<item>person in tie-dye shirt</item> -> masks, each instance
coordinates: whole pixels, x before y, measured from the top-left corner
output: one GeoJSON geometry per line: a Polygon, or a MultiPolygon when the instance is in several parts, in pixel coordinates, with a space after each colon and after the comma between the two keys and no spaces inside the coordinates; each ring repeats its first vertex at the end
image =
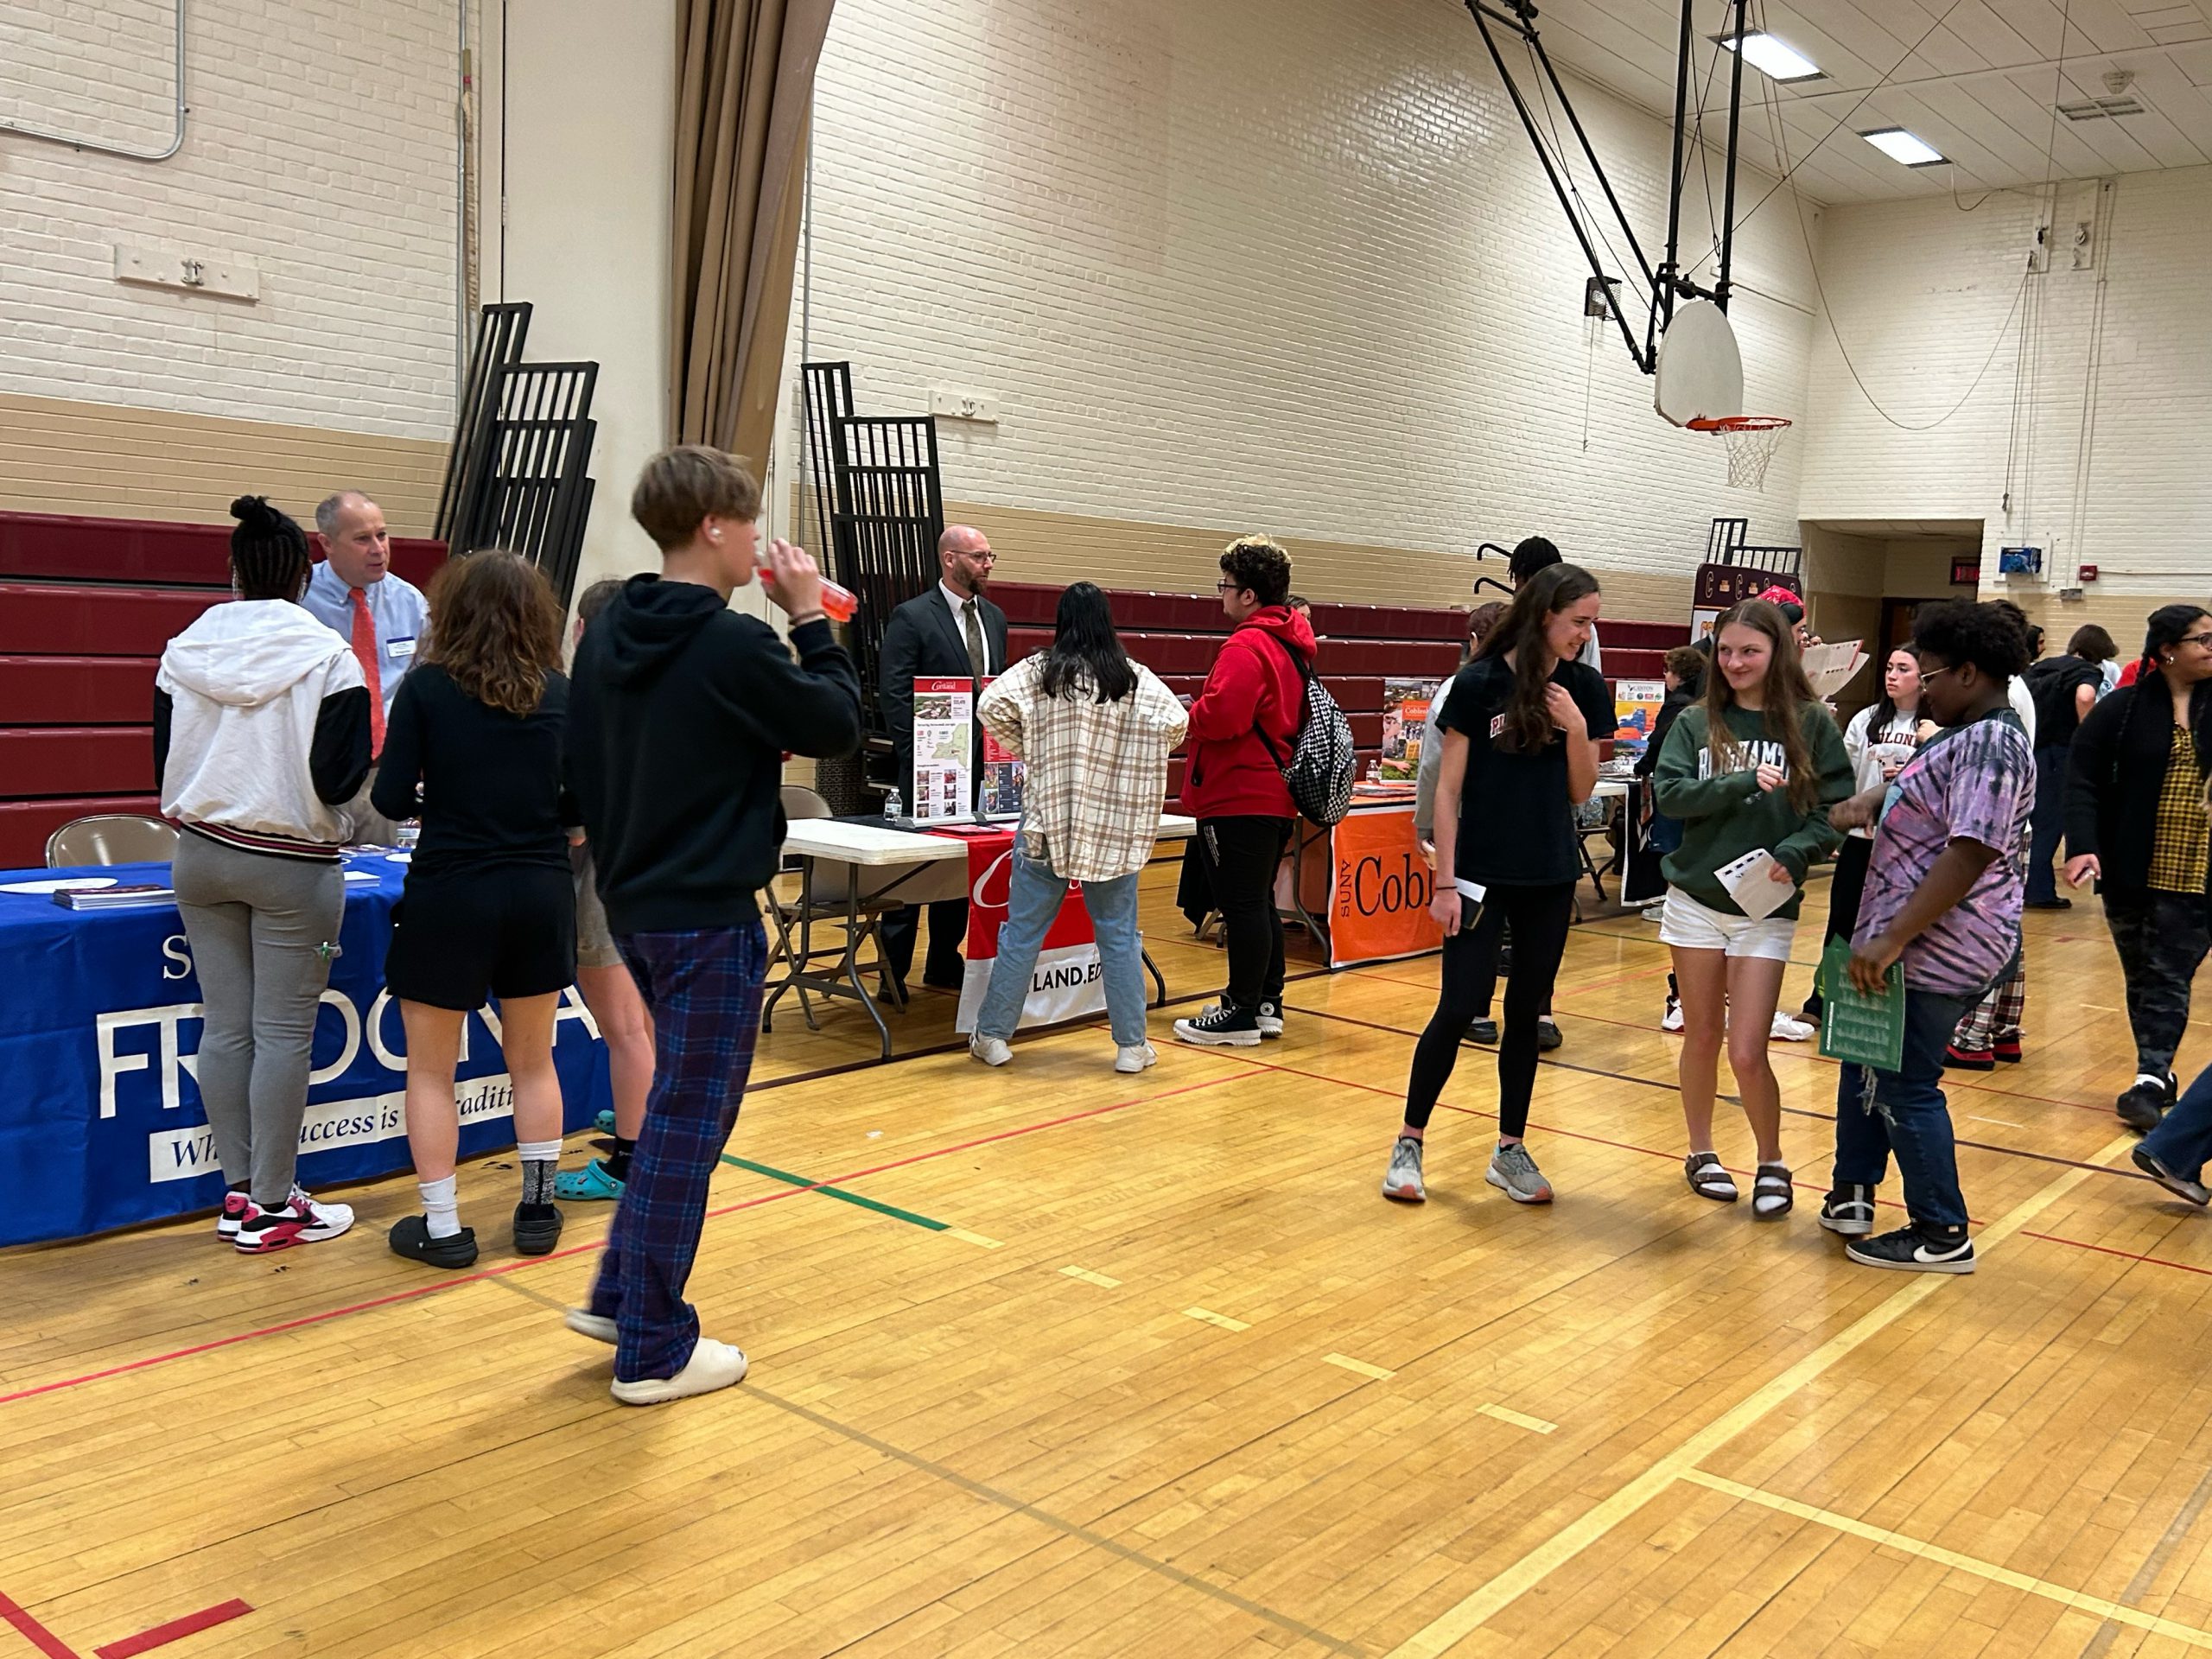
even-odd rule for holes
{"type": "Polygon", "coordinates": [[[2018,952],[2025,875],[2025,830],[2035,798],[2034,756],[2024,729],[2007,702],[2007,680],[2025,670],[2029,647],[2018,621],[1994,606],[1954,599],[1925,606],[1916,617],[1912,646],[1920,664],[1923,711],[1942,728],[1887,785],[1860,793],[1834,810],[1840,827],[1878,824],[1848,969],[1852,982],[1864,992],[1878,992],[1891,963],[1901,963],[1905,995],[1904,1052],[1897,1072],[1847,1064],[1839,1085],[1834,1179],[1820,1217],[1822,1227],[1848,1237],[1847,1255],[1864,1265],[1915,1271],[1973,1272],[1974,1261],[1942,1077],[1945,1045],[1963,1012],[2011,969],[2018,952]],[[1910,1224],[1872,1237],[1874,1194],[1895,1152],[1910,1224]]]}

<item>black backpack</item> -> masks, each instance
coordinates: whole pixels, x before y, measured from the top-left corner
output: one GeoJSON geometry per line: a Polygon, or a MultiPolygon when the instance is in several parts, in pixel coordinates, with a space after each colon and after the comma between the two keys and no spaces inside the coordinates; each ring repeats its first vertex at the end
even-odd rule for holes
{"type": "Polygon", "coordinates": [[[2077,725],[2074,707],[2075,692],[2080,684],[2097,683],[2098,671],[2080,658],[2066,655],[2046,658],[2032,665],[2023,677],[2034,704],[2038,746],[2049,741],[2044,735],[2071,732],[2077,725]]]}
{"type": "Polygon", "coordinates": [[[1282,760],[1265,728],[1255,721],[1255,731],[1277,764],[1298,812],[1319,827],[1331,827],[1341,821],[1348,811],[1356,772],[1355,744],[1348,720],[1302,656],[1278,639],[1274,642],[1291,658],[1300,674],[1304,690],[1304,714],[1288,763],[1282,760]]]}

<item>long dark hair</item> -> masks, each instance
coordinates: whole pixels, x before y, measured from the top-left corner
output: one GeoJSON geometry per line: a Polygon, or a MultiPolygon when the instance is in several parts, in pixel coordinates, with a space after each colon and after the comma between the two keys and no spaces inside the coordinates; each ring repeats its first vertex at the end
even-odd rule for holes
{"type": "Polygon", "coordinates": [[[1764,683],[1762,716],[1764,735],[1783,747],[1789,803],[1798,813],[1809,813],[1817,803],[1819,783],[1804,728],[1805,706],[1817,702],[1803,668],[1796,629],[1776,603],[1754,598],[1724,611],[1713,626],[1714,663],[1707,677],[1704,703],[1707,740],[1715,774],[1749,769],[1750,758],[1726,721],[1726,711],[1735,704],[1735,694],[1721,668],[1719,656],[1721,632],[1731,625],[1750,628],[1766,636],[1771,647],[1770,663],[1764,683]]]}
{"type": "Polygon", "coordinates": [[[1107,594],[1088,581],[1073,583],[1064,590],[1057,607],[1054,638],[1041,674],[1043,695],[1074,698],[1087,694],[1100,703],[1119,701],[1135,690],[1137,677],[1116,631],[1107,594]]]}
{"type": "Polygon", "coordinates": [[[462,692],[481,703],[520,717],[534,712],[543,699],[547,677],[562,668],[561,611],[540,571],[511,551],[483,550],[447,562],[432,584],[429,635],[418,660],[440,664],[462,692]]]}
{"type": "MultiPolygon", "coordinates": [[[[1887,658],[1885,655],[1883,664],[1883,689],[1870,717],[1868,740],[1869,743],[1880,741],[1880,735],[1901,714],[1886,686],[1887,658]]],[[[1913,654],[1906,645],[1892,648],[1887,655],[1895,655],[1901,652],[1910,656],[1913,654]]],[[[1918,669],[1916,658],[1916,676],[1918,669]]]]}
{"type": "Polygon", "coordinates": [[[1545,633],[1548,618],[1601,591],[1598,582],[1588,571],[1573,564],[1557,563],[1542,567],[1521,582],[1504,616],[1497,622],[1476,652],[1475,661],[1512,656],[1513,687],[1503,715],[1503,749],[1533,753],[1552,740],[1554,729],[1545,691],[1554,665],[1546,661],[1545,633]]]}
{"type": "Polygon", "coordinates": [[[2163,664],[2158,654],[2162,648],[2178,645],[2196,621],[2212,613],[2200,607],[2185,603],[2165,606],[2152,613],[2146,620],[2146,633],[2138,675],[2139,683],[2160,670],[2163,664]]]}

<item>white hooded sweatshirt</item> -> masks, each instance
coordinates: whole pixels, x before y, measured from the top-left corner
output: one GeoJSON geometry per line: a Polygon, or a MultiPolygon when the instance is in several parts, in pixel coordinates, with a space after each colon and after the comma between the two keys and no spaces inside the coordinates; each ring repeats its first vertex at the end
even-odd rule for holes
{"type": "Polygon", "coordinates": [[[310,760],[318,714],[325,698],[365,684],[347,641],[294,602],[275,600],[240,601],[215,605],[168,644],[160,663],[156,686],[172,699],[172,720],[160,803],[165,816],[262,851],[311,853],[342,845],[352,828],[345,812],[321,801],[311,779],[310,760]]]}

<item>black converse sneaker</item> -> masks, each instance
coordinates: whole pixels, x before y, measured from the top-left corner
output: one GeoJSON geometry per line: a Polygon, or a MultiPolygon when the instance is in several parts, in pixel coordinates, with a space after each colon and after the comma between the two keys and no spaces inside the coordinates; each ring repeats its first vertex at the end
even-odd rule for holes
{"type": "Polygon", "coordinates": [[[1200,1046],[1256,1046],[1262,1039],[1257,1011],[1239,1009],[1225,999],[1194,1018],[1175,1020],[1173,1032],[1178,1040],[1200,1046]]]}
{"type": "Polygon", "coordinates": [[[1825,1198],[1817,1221],[1823,1229],[1843,1236],[1864,1236],[1872,1234],[1874,1220],[1874,1187],[1860,1184],[1844,1184],[1833,1188],[1825,1198]]]}
{"type": "Polygon", "coordinates": [[[1853,1261],[1866,1266],[1898,1270],[1970,1274],[1975,1268],[1974,1248],[1963,1228],[1950,1236],[1910,1225],[1878,1236],[1854,1240],[1847,1246],[1847,1255],[1853,1261]]]}
{"type": "Polygon", "coordinates": [[[2163,1112],[2169,1103],[2166,1088],[2162,1080],[2143,1074],[2116,1100],[2116,1116],[2124,1125],[2140,1133],[2145,1133],[2158,1127],[2163,1112]]]}
{"type": "Polygon", "coordinates": [[[1255,1018],[1258,1029],[1263,1038],[1281,1038],[1284,1027],[1281,1005],[1272,1001],[1262,1001],[1256,1012],[1255,1018]]]}

